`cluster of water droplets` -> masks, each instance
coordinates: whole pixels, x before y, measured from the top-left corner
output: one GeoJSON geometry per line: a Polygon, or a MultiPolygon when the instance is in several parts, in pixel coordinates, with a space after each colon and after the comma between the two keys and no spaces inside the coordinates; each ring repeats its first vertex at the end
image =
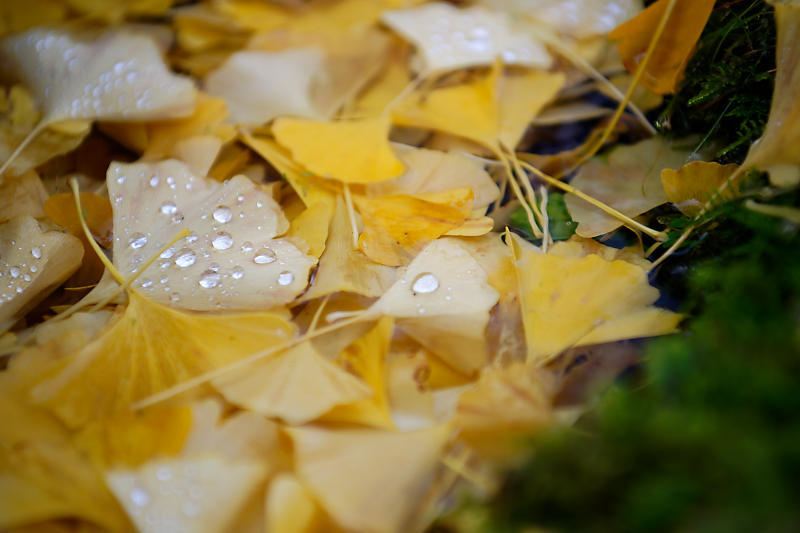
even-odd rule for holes
{"type": "Polygon", "coordinates": [[[24,292],[27,286],[31,284],[39,270],[45,247],[44,244],[29,247],[17,245],[16,240],[10,241],[11,249],[7,249],[6,253],[9,257],[0,257],[0,294],[0,303],[9,302],[24,292]],[[12,253],[15,248],[17,253],[12,253]],[[11,263],[6,262],[9,259],[11,263]]]}

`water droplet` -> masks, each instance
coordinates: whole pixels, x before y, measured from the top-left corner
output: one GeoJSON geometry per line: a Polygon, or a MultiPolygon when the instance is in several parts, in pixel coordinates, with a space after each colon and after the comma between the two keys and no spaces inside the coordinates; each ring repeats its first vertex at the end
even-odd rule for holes
{"type": "Polygon", "coordinates": [[[202,273],[200,278],[198,282],[201,287],[208,289],[214,288],[218,285],[220,278],[220,274],[214,270],[208,269],[202,273]]]}
{"type": "Polygon", "coordinates": [[[220,232],[212,241],[212,245],[215,249],[220,250],[226,250],[230,248],[233,244],[233,240],[230,234],[224,232],[220,232]]]}
{"type": "Polygon", "coordinates": [[[422,273],[416,277],[412,285],[412,289],[415,293],[426,294],[432,293],[439,288],[439,282],[436,276],[431,273],[422,273]]]}
{"type": "Polygon", "coordinates": [[[130,247],[134,249],[138,249],[144,247],[147,243],[147,238],[144,234],[140,233],[135,233],[130,237],[129,242],[130,247]]]}
{"type": "Polygon", "coordinates": [[[172,477],[172,472],[170,468],[166,466],[162,466],[157,469],[155,474],[157,479],[163,482],[170,480],[172,477]]]}
{"type": "Polygon", "coordinates": [[[170,297],[171,302],[176,303],[180,301],[180,295],[177,293],[172,293],[170,297]]]}
{"type": "Polygon", "coordinates": [[[290,284],[294,281],[294,277],[293,273],[288,271],[284,271],[279,274],[278,279],[278,285],[286,286],[290,284]]]}
{"type": "Polygon", "coordinates": [[[231,271],[231,277],[236,280],[241,279],[244,277],[244,272],[245,274],[243,267],[239,266],[235,266],[231,271]]]}
{"type": "Polygon", "coordinates": [[[149,183],[151,187],[156,187],[158,186],[160,182],[160,178],[158,176],[154,176],[150,178],[149,183]]]}
{"type": "Polygon", "coordinates": [[[186,501],[182,503],[181,508],[182,513],[188,517],[192,517],[197,516],[200,512],[200,506],[195,502],[190,501],[186,501]]]}
{"type": "Polygon", "coordinates": [[[232,218],[232,213],[231,209],[225,206],[218,206],[214,211],[212,216],[216,222],[223,224],[229,222],[232,218]]]}
{"type": "Polygon", "coordinates": [[[34,247],[31,249],[31,253],[34,258],[37,259],[41,258],[42,254],[41,248],[39,247],[34,247]]]}
{"type": "Polygon", "coordinates": [[[269,248],[266,247],[259,250],[255,255],[252,261],[257,264],[268,264],[274,262],[277,258],[275,252],[269,248]]]}
{"type": "Polygon", "coordinates": [[[16,266],[14,266],[10,268],[9,272],[12,278],[18,278],[21,272],[21,271],[20,267],[16,266]]]}
{"type": "Polygon", "coordinates": [[[153,286],[153,281],[148,279],[142,280],[141,287],[145,288],[149,288],[153,286]]]}
{"type": "Polygon", "coordinates": [[[30,272],[32,273],[36,273],[38,271],[38,267],[35,265],[31,265],[29,268],[30,272]]]}
{"type": "Polygon", "coordinates": [[[183,221],[184,219],[184,215],[180,212],[176,212],[172,217],[172,222],[175,223],[179,223],[183,221]]]}
{"type": "Polygon", "coordinates": [[[262,208],[263,206],[263,202],[261,202],[260,200],[256,202],[256,207],[258,208],[262,208]]]}
{"type": "Polygon", "coordinates": [[[25,282],[30,282],[32,278],[31,277],[29,274],[25,274],[24,273],[23,278],[25,282]]]}
{"type": "Polygon", "coordinates": [[[175,203],[171,201],[165,201],[160,208],[161,213],[167,215],[172,215],[177,213],[177,207],[175,203]]]}
{"type": "Polygon", "coordinates": [[[244,202],[245,198],[243,195],[238,195],[237,198],[237,203],[242,204],[240,203],[244,202]]]}
{"type": "Polygon", "coordinates": [[[175,264],[179,267],[186,268],[194,264],[196,260],[196,255],[190,248],[184,248],[179,251],[178,255],[175,260],[175,264]]]}
{"type": "Polygon", "coordinates": [[[426,309],[423,307],[419,307],[418,310],[418,314],[424,314],[426,313],[426,309]]]}
{"type": "Polygon", "coordinates": [[[130,497],[135,506],[143,507],[149,504],[150,500],[150,496],[148,492],[143,489],[139,488],[133,488],[130,493],[130,497]]]}
{"type": "Polygon", "coordinates": [[[248,241],[246,241],[241,245],[241,250],[243,253],[247,253],[252,252],[254,248],[252,242],[248,241]]]}
{"type": "Polygon", "coordinates": [[[197,241],[198,240],[198,236],[195,234],[190,234],[190,235],[186,237],[187,244],[188,243],[193,243],[197,241]]]}

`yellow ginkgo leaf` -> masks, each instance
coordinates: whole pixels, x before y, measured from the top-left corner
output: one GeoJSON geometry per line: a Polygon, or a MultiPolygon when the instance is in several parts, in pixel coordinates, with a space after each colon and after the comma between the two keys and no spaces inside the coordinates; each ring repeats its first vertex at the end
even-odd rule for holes
{"type": "Polygon", "coordinates": [[[464,391],[458,400],[454,424],[461,430],[460,434],[469,445],[485,454],[501,459],[517,446],[517,451],[526,442],[525,438],[535,431],[553,423],[552,400],[555,390],[553,381],[543,370],[520,363],[503,367],[493,367],[485,369],[474,386],[464,391]]]}
{"type": "Polygon", "coordinates": [[[365,228],[359,239],[359,247],[364,254],[377,263],[390,266],[399,266],[404,264],[429,242],[452,230],[461,226],[470,215],[474,194],[470,188],[463,187],[447,191],[415,195],[394,195],[378,197],[355,196],[354,200],[363,220],[365,228]]]}
{"type": "Polygon", "coordinates": [[[31,390],[37,402],[45,404],[70,426],[79,427],[96,418],[121,412],[130,408],[131,404],[195,376],[233,362],[265,348],[289,340],[295,328],[280,315],[266,313],[232,314],[219,316],[188,314],[149,300],[133,290],[129,295],[129,304],[112,325],[98,338],[57,364],[50,376],[31,390]]]}
{"type": "MultiPolygon", "coordinates": [[[[661,170],[665,168],[678,168],[684,165],[689,157],[689,150],[674,148],[671,143],[658,136],[629,146],[621,146],[613,150],[605,161],[599,159],[591,160],[581,167],[570,184],[577,189],[630,217],[635,217],[669,201],[661,182],[661,170]]],[[[576,232],[583,237],[593,237],[607,233],[622,226],[622,222],[572,194],[566,194],[565,200],[569,213],[578,224],[576,232]]]]}
{"type": "Polygon", "coordinates": [[[111,417],[93,421],[76,435],[74,439],[76,446],[101,468],[120,467],[135,467],[151,459],[173,456],[180,452],[191,427],[192,413],[188,405],[179,407],[157,407],[141,412],[125,412],[111,417]]]}
{"type": "Polygon", "coordinates": [[[330,525],[325,523],[322,511],[310,492],[305,488],[293,474],[287,473],[280,473],[271,480],[267,491],[265,503],[266,529],[267,533],[308,533],[329,531],[330,525]]]}
{"type": "MultiPolygon", "coordinates": [[[[0,111],[0,161],[10,160],[12,154],[25,140],[27,136],[33,132],[40,120],[41,115],[31,94],[20,85],[15,85],[7,91],[0,89],[0,111]]],[[[57,156],[75,149],[89,135],[91,123],[83,122],[82,127],[67,131],[47,127],[19,153],[9,164],[9,174],[22,174],[57,156]]]]}
{"type": "Polygon", "coordinates": [[[349,346],[339,355],[338,363],[346,369],[361,378],[371,388],[371,395],[358,401],[339,405],[323,417],[322,421],[352,423],[372,426],[378,428],[391,429],[393,425],[389,410],[386,387],[386,359],[393,332],[393,319],[389,317],[382,317],[372,330],[349,346]]]}
{"type": "Polygon", "coordinates": [[[474,196],[472,206],[475,210],[487,207],[499,197],[499,189],[488,173],[484,170],[481,164],[463,154],[456,152],[449,153],[397,144],[393,147],[407,169],[403,175],[393,180],[367,185],[365,189],[368,196],[380,196],[384,195],[434,193],[465,187],[470,187],[474,196]]]}
{"type": "MultiPolygon", "coordinates": [[[[714,6],[714,0],[677,0],[660,38],[647,64],[644,75],[641,80],[642,85],[657,94],[668,94],[676,91],[692,53],[714,6]]],[[[608,36],[613,40],[620,40],[618,47],[626,68],[630,71],[634,71],[645,56],[656,29],[665,14],[670,0],[659,0],[633,18],[614,29],[608,36]]]]}
{"type": "Polygon", "coordinates": [[[724,183],[739,167],[733,164],[723,165],[712,162],[695,161],[687,164],[677,170],[665,169],[661,171],[661,181],[669,201],[675,204],[686,215],[697,215],[707,202],[714,202],[731,197],[733,191],[727,190],[722,192],[721,198],[715,198],[718,187],[724,183]]]}
{"type": "Polygon", "coordinates": [[[157,163],[113,164],[109,167],[107,184],[114,212],[114,264],[124,274],[136,273],[144,261],[156,255],[185,228],[192,232],[162,253],[160,259],[146,269],[134,284],[149,298],[178,307],[197,310],[234,309],[264,309],[289,302],[306,287],[309,269],[315,261],[286,239],[275,238],[288,229],[288,224],[279,206],[251,180],[241,175],[223,183],[194,175],[184,164],[173,159],[157,163]]]}
{"type": "Polygon", "coordinates": [[[45,215],[44,206],[48,198],[48,194],[38,174],[32,169],[17,176],[7,176],[0,186],[0,223],[4,222],[21,215],[28,215],[41,220],[45,215]]]}
{"type": "Polygon", "coordinates": [[[414,95],[402,102],[393,110],[394,121],[399,124],[437,130],[466,138],[498,151],[500,143],[514,149],[528,125],[544,107],[554,98],[566,81],[562,73],[532,72],[503,75],[501,64],[495,63],[489,75],[467,84],[446,87],[414,95]]]}
{"type": "Polygon", "coordinates": [[[391,50],[389,58],[384,63],[383,69],[356,98],[346,113],[346,117],[374,117],[382,115],[390,104],[408,87],[412,80],[411,73],[408,66],[407,47],[395,47],[391,50]]]}
{"type": "Polygon", "coordinates": [[[373,262],[357,250],[353,250],[352,241],[352,231],[344,200],[338,197],[324,252],[320,258],[319,265],[311,287],[303,296],[302,300],[310,300],[339,292],[348,292],[370,297],[379,297],[395,280],[395,269],[373,262]]]}
{"type": "Polygon", "coordinates": [[[319,354],[310,342],[304,342],[276,356],[250,366],[240,372],[233,372],[214,380],[213,384],[225,397],[228,401],[264,415],[279,418],[290,424],[303,424],[316,418],[338,405],[352,403],[370,396],[372,392],[366,384],[319,354]]]}
{"type": "MultiPolygon", "coordinates": [[[[333,210],[328,202],[319,202],[305,209],[298,215],[291,220],[289,230],[287,234],[288,238],[299,238],[308,245],[308,253],[312,256],[318,258],[321,256],[326,248],[326,242],[329,237],[329,224],[334,215],[333,210]]],[[[319,279],[317,274],[315,280],[319,279]]]]}
{"type": "Polygon", "coordinates": [[[291,151],[294,159],[319,177],[335,179],[345,183],[372,183],[396,178],[403,173],[404,167],[394,154],[388,142],[390,124],[388,116],[382,118],[348,121],[324,122],[304,119],[284,118],[278,119],[273,126],[273,131],[278,142],[291,151]]]}
{"type": "Polygon", "coordinates": [[[384,12],[381,18],[385,24],[415,45],[423,60],[422,70],[425,74],[491,64],[499,55],[505,63],[538,68],[548,68],[552,60],[545,47],[528,33],[514,30],[509,16],[505,13],[478,7],[462,9],[443,2],[432,2],[417,8],[384,12]]]}
{"type": "Polygon", "coordinates": [[[401,433],[374,430],[330,430],[311,428],[300,428],[287,430],[294,443],[297,475],[340,527],[349,530],[385,533],[415,530],[422,526],[414,520],[419,518],[419,507],[425,500],[427,492],[437,472],[439,458],[449,433],[446,427],[440,426],[420,431],[401,433]]]}
{"type": "Polygon", "coordinates": [[[36,304],[53,291],[79,268],[83,254],[83,247],[78,239],[70,235],[56,231],[43,232],[35,218],[28,216],[20,216],[0,225],[0,297],[2,301],[0,308],[0,331],[6,330],[36,304]]]}
{"type": "Polygon", "coordinates": [[[658,298],[658,290],[648,284],[646,271],[640,267],[621,260],[609,261],[593,254],[582,257],[563,257],[522,249],[517,252],[516,268],[519,286],[523,322],[528,350],[528,362],[539,363],[557,355],[567,348],[579,344],[596,329],[609,325],[591,342],[607,342],[611,340],[659,335],[674,331],[681,317],[671,312],[653,312],[653,304],[658,298]]]}
{"type": "Polygon", "coordinates": [[[332,210],[335,206],[336,196],[332,192],[324,188],[320,184],[313,182],[314,178],[292,160],[290,154],[271,139],[252,136],[245,133],[242,140],[246,144],[273,166],[289,183],[308,209],[318,203],[326,203],[332,210]]]}
{"type": "Polygon", "coordinates": [[[217,455],[210,454],[169,460],[154,460],[135,469],[116,469],[106,472],[106,482],[138,530],[147,533],[155,533],[170,530],[192,533],[213,533],[227,530],[242,508],[264,482],[268,471],[262,462],[251,459],[232,459],[217,455]]]}
{"type": "MultiPolygon", "coordinates": [[[[0,416],[4,422],[0,430],[0,529],[5,530],[58,518],[78,518],[98,525],[108,531],[130,531],[130,525],[95,469],[72,444],[68,432],[60,423],[42,408],[30,405],[25,390],[17,375],[9,375],[7,371],[0,379],[0,416]]],[[[65,338],[52,341],[65,347],[70,344],[65,338]]]]}
{"type": "Polygon", "coordinates": [[[800,129],[798,125],[800,118],[800,48],[798,44],[798,29],[800,25],[800,6],[795,2],[784,2],[777,1],[771,2],[774,6],[777,29],[775,83],[769,117],[761,138],[753,144],[742,167],[749,168],[755,166],[769,173],[771,184],[780,187],[791,187],[800,183],[800,159],[794,147],[800,140],[800,129]]]}
{"type": "Polygon", "coordinates": [[[487,274],[474,258],[453,239],[441,239],[432,242],[409,264],[404,274],[374,305],[369,312],[396,317],[399,327],[454,368],[466,374],[472,373],[483,366],[487,359],[485,332],[491,308],[497,303],[499,294],[488,284],[487,274]]]}

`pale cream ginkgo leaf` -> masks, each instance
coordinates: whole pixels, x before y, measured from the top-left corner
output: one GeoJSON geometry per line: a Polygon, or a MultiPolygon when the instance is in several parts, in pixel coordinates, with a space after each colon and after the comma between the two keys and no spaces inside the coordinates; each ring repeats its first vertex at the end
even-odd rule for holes
{"type": "Polygon", "coordinates": [[[516,31],[506,13],[492,11],[483,7],[460,9],[444,2],[434,2],[410,9],[387,11],[382,16],[382,21],[393,30],[415,45],[424,65],[422,69],[424,74],[492,64],[499,55],[505,64],[525,66],[535,68],[548,68],[553,60],[544,46],[527,33],[516,31]]]}
{"type": "Polygon", "coordinates": [[[193,83],[188,79],[171,73],[163,60],[156,44],[151,37],[125,30],[110,30],[99,35],[79,34],[57,29],[36,29],[7,38],[0,48],[8,64],[35,95],[43,111],[43,123],[50,123],[62,120],[142,120],[183,116],[192,111],[196,92],[193,83]]]}
{"type": "Polygon", "coordinates": [[[174,531],[197,533],[211,533],[227,530],[249,498],[263,482],[268,471],[262,462],[251,459],[233,459],[214,454],[186,458],[153,460],[136,469],[117,469],[106,472],[106,482],[138,530],[147,533],[174,531]]]}
{"type": "Polygon", "coordinates": [[[606,34],[622,23],[636,15],[643,8],[641,0],[482,0],[478,3],[496,9],[503,9],[514,15],[526,16],[559,32],[577,39],[586,39],[606,34]]]}
{"type": "Polygon", "coordinates": [[[210,94],[224,98],[228,106],[230,120],[235,123],[256,125],[265,123],[278,116],[289,115],[320,119],[329,118],[320,110],[316,109],[311,99],[311,88],[315,75],[322,71],[325,57],[323,51],[317,48],[309,47],[270,52],[254,50],[245,50],[234,53],[218,68],[209,73],[204,80],[204,88],[210,94]]]}
{"type": "Polygon", "coordinates": [[[499,294],[488,282],[488,275],[476,260],[454,239],[437,239],[425,247],[408,266],[404,274],[367,312],[397,317],[397,326],[403,330],[441,358],[452,367],[466,373],[472,373],[485,364],[487,356],[485,329],[488,323],[490,310],[498,302],[499,294]]]}
{"type": "Polygon", "coordinates": [[[20,216],[0,225],[0,331],[5,330],[26,313],[33,306],[49,294],[79,268],[83,254],[83,247],[80,241],[72,235],[55,231],[44,232],[32,216],[20,216]]]}
{"type": "Polygon", "coordinates": [[[109,167],[107,182],[114,215],[114,264],[126,276],[137,272],[144,262],[156,255],[184,229],[192,233],[163,252],[158,261],[149,266],[134,284],[148,298],[180,308],[198,310],[239,309],[265,309],[289,302],[306,287],[309,270],[316,260],[300,251],[290,240],[275,238],[288,230],[288,224],[279,206],[250,179],[240,175],[222,183],[193,174],[185,164],[173,159],[157,163],[113,164],[109,167]]]}

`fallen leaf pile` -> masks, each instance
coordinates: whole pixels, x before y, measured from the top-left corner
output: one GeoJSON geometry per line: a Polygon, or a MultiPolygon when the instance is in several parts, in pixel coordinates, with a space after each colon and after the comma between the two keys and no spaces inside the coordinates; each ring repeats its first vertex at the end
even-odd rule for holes
{"type": "MultiPolygon", "coordinates": [[[[552,424],[570,424],[582,406],[557,402],[566,371],[596,345],[675,332],[682,316],[656,306],[660,294],[648,282],[648,246],[665,237],[648,213],[666,203],[695,215],[717,194],[734,194],[739,169],[706,162],[683,141],[651,137],[641,113],[675,89],[713,2],[660,0],[645,10],[638,0],[427,2],[420,0],[208,0],[199,2],[38,0],[0,6],[0,45],[5,85],[0,88],[0,342],[5,369],[0,374],[0,526],[2,530],[205,532],[415,531],[425,529],[461,495],[489,496],[503,468],[518,459],[526,436],[552,424]],[[534,151],[541,127],[587,121],[595,124],[582,145],[554,154],[534,151]],[[578,235],[556,243],[548,229],[548,194],[562,190],[578,235]],[[523,207],[535,238],[535,245],[506,230],[509,212],[523,207]],[[619,249],[601,243],[623,225],[640,238],[638,244],[619,249]],[[592,157],[622,132],[636,141],[592,157]],[[638,84],[649,90],[624,95],[609,79],[638,84]],[[585,95],[599,93],[611,98],[607,105],[585,95]],[[568,182],[555,169],[577,170],[568,182]]],[[[792,128],[798,6],[787,2],[778,7],[783,38],[774,117],[750,161],[770,169],[776,182],[796,181],[796,156],[775,149],[770,139],[792,128]]]]}

